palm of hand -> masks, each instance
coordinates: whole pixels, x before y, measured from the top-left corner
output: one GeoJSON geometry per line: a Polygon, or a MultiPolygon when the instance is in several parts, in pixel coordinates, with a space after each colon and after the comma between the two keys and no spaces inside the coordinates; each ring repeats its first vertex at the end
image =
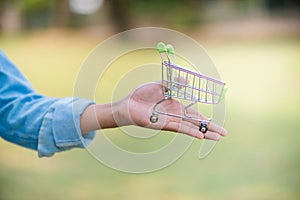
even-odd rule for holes
{"type": "MultiPolygon", "coordinates": [[[[227,134],[226,130],[213,123],[209,123],[209,131],[205,135],[199,131],[199,121],[190,121],[181,119],[181,118],[164,115],[159,115],[159,120],[155,123],[151,123],[150,118],[152,114],[152,110],[154,105],[161,100],[165,98],[162,92],[162,88],[163,86],[159,83],[149,83],[144,85],[143,85],[136,89],[126,98],[127,106],[127,115],[129,118],[130,124],[134,124],[140,126],[149,128],[179,132],[201,139],[205,138],[215,140],[219,140],[220,136],[224,136],[227,134]]],[[[158,107],[158,109],[165,112],[174,114],[178,115],[182,115],[183,111],[184,105],[177,101],[173,99],[169,99],[161,103],[158,107]]],[[[194,117],[199,119],[206,120],[206,118],[195,110],[190,109],[187,110],[188,114],[194,117]]]]}
{"type": "MultiPolygon", "coordinates": [[[[159,101],[165,98],[162,92],[162,85],[157,83],[148,83],[150,84],[143,85],[135,90],[130,96],[129,101],[129,110],[132,121],[136,124],[140,126],[149,126],[156,129],[166,129],[169,123],[174,122],[181,122],[180,118],[171,117],[165,116],[160,116],[160,120],[157,123],[153,124],[149,120],[152,113],[152,109],[155,104],[159,101]]],[[[182,114],[182,104],[174,99],[169,100],[164,102],[160,107],[165,112],[177,114],[182,114]]]]}
{"type": "MultiPolygon", "coordinates": [[[[128,98],[128,111],[130,118],[131,124],[133,124],[144,127],[163,130],[168,130],[176,132],[180,132],[200,138],[204,138],[200,131],[198,125],[187,121],[183,121],[181,118],[166,116],[168,115],[160,115],[159,120],[155,123],[150,123],[150,117],[152,113],[153,106],[159,101],[165,98],[162,92],[162,85],[158,83],[148,83],[134,90],[128,98]]],[[[173,99],[168,100],[159,105],[158,109],[168,113],[182,115],[183,110],[183,106],[180,102],[173,99]]]]}

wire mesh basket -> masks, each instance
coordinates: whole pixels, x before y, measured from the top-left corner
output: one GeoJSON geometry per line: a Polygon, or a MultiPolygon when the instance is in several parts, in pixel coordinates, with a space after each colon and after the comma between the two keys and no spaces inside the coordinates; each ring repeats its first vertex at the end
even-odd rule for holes
{"type": "Polygon", "coordinates": [[[164,97],[177,98],[194,102],[198,102],[210,104],[215,104],[219,103],[222,98],[223,91],[225,83],[222,82],[201,74],[182,68],[174,64],[164,61],[162,64],[162,77],[163,85],[167,85],[167,92],[164,92],[164,97]]]}
{"type": "Polygon", "coordinates": [[[162,84],[163,86],[162,91],[165,98],[155,104],[150,120],[153,123],[157,122],[159,114],[160,114],[187,119],[195,120],[200,122],[200,131],[204,133],[207,131],[207,127],[210,120],[204,120],[192,117],[187,114],[186,110],[198,102],[208,104],[218,104],[224,97],[226,90],[225,83],[221,81],[193,71],[187,69],[175,64],[176,62],[176,58],[173,46],[171,45],[166,45],[161,42],[156,45],[162,60],[162,84]],[[183,115],[180,115],[173,113],[166,112],[158,110],[157,106],[162,103],[162,102],[174,98],[190,101],[190,104],[186,105],[184,109],[183,115]]]}

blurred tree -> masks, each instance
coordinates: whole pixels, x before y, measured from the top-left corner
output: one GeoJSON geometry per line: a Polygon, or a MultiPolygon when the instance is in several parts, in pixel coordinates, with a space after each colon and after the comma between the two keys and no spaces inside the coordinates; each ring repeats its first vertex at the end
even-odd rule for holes
{"type": "Polygon", "coordinates": [[[120,0],[109,0],[111,17],[113,22],[116,27],[117,31],[120,32],[128,29],[130,25],[130,15],[132,4],[136,1],[134,0],[126,0],[128,1],[120,0]]]}
{"type": "Polygon", "coordinates": [[[150,0],[152,1],[144,0],[109,0],[110,7],[110,11],[112,19],[118,31],[123,31],[128,29],[135,24],[133,24],[133,21],[138,24],[146,21],[151,23],[154,22],[157,24],[167,24],[171,26],[190,27],[200,22],[201,10],[201,4],[203,0],[184,0],[186,1],[178,0],[150,0]]]}
{"type": "Polygon", "coordinates": [[[11,34],[17,33],[21,28],[22,23],[21,22],[21,15],[19,6],[17,0],[0,0],[0,33],[11,34]]]}
{"type": "Polygon", "coordinates": [[[39,12],[48,11],[52,6],[52,1],[40,0],[19,0],[19,3],[23,11],[29,13],[39,12]]]}
{"type": "Polygon", "coordinates": [[[4,32],[3,31],[3,21],[4,23],[3,17],[4,13],[3,15],[5,7],[5,1],[4,0],[0,0],[0,33],[4,32]]]}
{"type": "Polygon", "coordinates": [[[57,26],[69,26],[71,23],[72,18],[72,14],[69,7],[69,1],[67,0],[54,0],[53,14],[54,20],[54,24],[57,26]]]}
{"type": "Polygon", "coordinates": [[[298,0],[264,0],[266,5],[269,8],[267,9],[274,10],[279,10],[283,8],[293,8],[298,7],[299,9],[300,5],[300,1],[298,0]]]}
{"type": "MultiPolygon", "coordinates": [[[[298,9],[295,13],[299,16],[300,0],[205,0],[147,0],[108,0],[104,1],[105,7],[94,12],[101,10],[101,15],[97,14],[91,15],[85,15],[78,13],[72,13],[70,8],[70,0],[0,0],[0,32],[5,32],[9,33],[18,31],[22,28],[26,29],[53,26],[74,26],[97,25],[97,22],[104,20],[108,23],[112,22],[118,32],[139,26],[166,26],[177,29],[187,29],[197,26],[206,20],[222,20],[231,17],[237,18],[242,17],[247,17],[261,9],[261,12],[277,13],[282,14],[283,9],[288,13],[292,10],[298,9]],[[107,10],[110,17],[107,21],[107,10]]],[[[77,6],[81,6],[79,1],[73,0],[71,3],[76,3],[77,6]]],[[[87,3],[93,0],[88,1],[82,0],[81,2],[87,3]]]]}
{"type": "Polygon", "coordinates": [[[29,28],[45,27],[49,26],[51,23],[51,10],[53,6],[53,1],[41,0],[19,0],[19,5],[21,9],[23,18],[23,24],[27,30],[29,28]]]}

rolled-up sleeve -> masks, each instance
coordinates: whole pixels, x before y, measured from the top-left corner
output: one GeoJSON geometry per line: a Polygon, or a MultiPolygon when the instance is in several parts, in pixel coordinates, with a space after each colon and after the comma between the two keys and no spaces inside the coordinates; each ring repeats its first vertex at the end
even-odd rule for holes
{"type": "Polygon", "coordinates": [[[94,138],[95,132],[91,132],[83,135],[81,134],[80,125],[80,117],[83,112],[88,105],[93,104],[93,102],[91,101],[79,98],[63,98],[54,103],[49,109],[45,115],[43,119],[39,133],[38,142],[38,146],[37,148],[39,157],[50,156],[57,152],[77,147],[81,148],[85,148],[92,140],[94,138]]]}
{"type": "Polygon", "coordinates": [[[31,85],[18,69],[0,50],[0,137],[13,143],[32,149],[37,150],[39,157],[47,156],[51,156],[55,153],[77,147],[84,148],[91,142],[96,132],[92,132],[82,135],[80,128],[80,116],[89,105],[95,103],[89,99],[68,97],[66,98],[54,98],[41,95],[35,92],[31,85]]]}

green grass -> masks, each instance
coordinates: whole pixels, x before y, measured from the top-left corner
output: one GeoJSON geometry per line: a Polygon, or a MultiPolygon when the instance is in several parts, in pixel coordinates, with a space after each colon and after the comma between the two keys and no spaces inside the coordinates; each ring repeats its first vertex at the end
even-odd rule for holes
{"type": "MultiPolygon", "coordinates": [[[[270,39],[230,41],[211,44],[205,47],[215,62],[222,77],[230,85],[226,100],[227,107],[225,125],[229,132],[228,136],[219,142],[211,154],[205,160],[198,160],[197,156],[201,142],[195,141],[185,154],[171,166],[153,173],[138,175],[127,174],[115,171],[99,163],[84,150],[74,150],[58,154],[50,158],[39,159],[35,152],[22,148],[0,140],[0,199],[10,200],[19,199],[121,199],[127,200],[142,199],[148,200],[156,199],[160,200],[169,199],[205,199],[209,200],[220,199],[297,199],[299,195],[298,187],[300,183],[299,171],[300,163],[298,146],[300,139],[299,133],[300,85],[299,75],[300,71],[300,40],[296,38],[268,38],[270,39]]],[[[61,32],[45,32],[45,33],[22,36],[15,38],[0,38],[1,47],[20,68],[38,91],[47,95],[58,97],[68,96],[72,95],[74,83],[81,64],[92,48],[97,45],[100,39],[94,38],[87,38],[81,35],[61,32]]],[[[120,137],[109,135],[125,147],[146,150],[151,149],[151,144],[134,144],[130,138],[126,138],[119,133],[120,137]]],[[[169,140],[172,134],[152,143],[158,146],[169,140]]],[[[143,57],[136,54],[135,65],[144,62],[143,57]]],[[[96,97],[102,101],[110,100],[101,97],[99,90],[96,97]]],[[[130,60],[123,63],[127,66],[131,64],[130,60]]],[[[146,54],[144,60],[152,60],[146,54]]],[[[118,134],[118,130],[113,130],[114,133],[118,134]]],[[[111,90],[103,91],[109,94],[111,90]]],[[[124,73],[128,69],[124,67],[124,73]]]]}

